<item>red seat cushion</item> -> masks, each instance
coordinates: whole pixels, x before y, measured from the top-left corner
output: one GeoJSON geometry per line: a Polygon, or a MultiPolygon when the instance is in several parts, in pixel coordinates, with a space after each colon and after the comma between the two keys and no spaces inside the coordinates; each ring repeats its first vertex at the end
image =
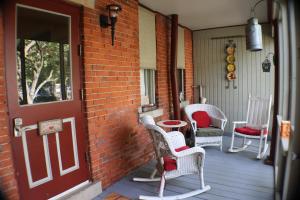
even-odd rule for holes
{"type": "MultiPolygon", "coordinates": [[[[177,168],[176,160],[171,158],[167,156],[166,156],[162,159],[164,159],[164,169],[165,171],[169,171],[176,170],[177,168]]],[[[177,152],[179,152],[190,148],[187,146],[183,146],[174,150],[177,152]]]]}
{"type": "Polygon", "coordinates": [[[178,152],[191,148],[188,146],[183,146],[174,150],[176,151],[177,152],[178,152]]]}
{"type": "Polygon", "coordinates": [[[202,111],[197,111],[192,114],[192,118],[197,122],[197,128],[206,128],[210,126],[211,124],[211,120],[208,114],[206,113],[208,112],[202,111]]]}
{"type": "Polygon", "coordinates": [[[181,122],[178,120],[175,120],[171,121],[167,121],[163,122],[163,124],[168,125],[179,125],[181,122]]]}
{"type": "Polygon", "coordinates": [[[176,160],[171,158],[167,156],[166,156],[162,159],[164,159],[164,169],[165,171],[169,171],[176,170],[177,168],[176,160]]]}
{"type": "MultiPolygon", "coordinates": [[[[261,134],[261,130],[257,129],[255,129],[248,127],[242,127],[238,128],[235,128],[235,132],[241,133],[247,135],[255,136],[259,136],[261,134]]],[[[266,135],[268,133],[266,129],[265,128],[264,135],[266,135]]]]}

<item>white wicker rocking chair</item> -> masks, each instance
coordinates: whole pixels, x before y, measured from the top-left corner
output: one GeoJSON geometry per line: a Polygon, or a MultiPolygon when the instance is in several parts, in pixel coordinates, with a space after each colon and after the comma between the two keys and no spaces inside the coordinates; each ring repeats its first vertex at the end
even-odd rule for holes
{"type": "MultiPolygon", "coordinates": [[[[167,136],[170,140],[172,142],[172,146],[176,149],[182,147],[182,146],[186,146],[185,140],[183,134],[179,131],[169,131],[171,132],[167,132],[167,136]]],[[[140,122],[145,126],[148,124],[156,125],[156,124],[152,116],[148,115],[146,115],[140,118],[140,122]]]]}
{"type": "Polygon", "coordinates": [[[233,127],[232,134],[231,145],[228,151],[231,152],[238,152],[246,150],[251,145],[251,140],[246,141],[247,138],[252,139],[259,139],[259,144],[257,153],[257,159],[262,159],[264,156],[268,148],[267,140],[270,117],[272,97],[272,95],[268,98],[256,97],[249,95],[246,121],[233,121],[233,127]],[[243,143],[241,147],[235,147],[234,145],[235,135],[243,137],[243,143]],[[242,123],[245,127],[237,127],[237,125],[241,125],[242,123]],[[264,139],[264,145],[262,143],[264,139]]]}
{"type": "Polygon", "coordinates": [[[157,171],[161,176],[157,178],[154,178],[155,173],[152,173],[151,178],[133,178],[134,181],[146,182],[155,181],[160,181],[160,188],[158,196],[139,196],[139,199],[152,200],[169,200],[182,199],[194,196],[202,193],[206,191],[210,190],[210,186],[204,184],[203,173],[203,169],[205,154],[205,149],[198,147],[188,148],[184,148],[186,144],[185,143],[184,137],[181,132],[175,131],[169,132],[167,133],[162,129],[154,124],[152,123],[155,121],[148,116],[141,120],[150,133],[154,146],[157,162],[157,171]],[[200,181],[200,189],[195,190],[190,192],[178,195],[170,196],[163,196],[164,187],[165,187],[166,180],[189,174],[195,174],[199,175],[200,181]]]}
{"type": "Polygon", "coordinates": [[[205,147],[206,146],[219,146],[221,151],[222,151],[222,138],[227,121],[227,119],[225,115],[220,109],[213,105],[207,104],[192,104],[185,107],[185,112],[189,121],[190,121],[194,133],[195,139],[195,146],[205,147]],[[198,128],[197,123],[193,118],[193,113],[197,112],[198,111],[206,111],[209,116],[211,120],[212,126],[208,128],[198,128]],[[217,130],[218,134],[214,135],[215,134],[208,135],[202,136],[201,132],[203,131],[210,132],[216,132],[217,130]]]}

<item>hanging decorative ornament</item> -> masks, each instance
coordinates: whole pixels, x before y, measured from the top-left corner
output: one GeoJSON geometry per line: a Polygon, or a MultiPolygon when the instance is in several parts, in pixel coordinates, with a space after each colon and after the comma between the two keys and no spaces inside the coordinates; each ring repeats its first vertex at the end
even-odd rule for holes
{"type": "Polygon", "coordinates": [[[228,55],[226,58],[227,63],[230,63],[231,64],[235,62],[235,58],[234,55],[228,55]]]}
{"type": "Polygon", "coordinates": [[[235,45],[233,46],[231,45],[232,41],[233,40],[229,40],[229,44],[226,45],[226,51],[227,55],[233,55],[235,52],[235,45]]]}
{"type": "Polygon", "coordinates": [[[270,60],[266,57],[266,58],[262,64],[263,73],[264,72],[270,72],[271,64],[270,60]]]}
{"type": "Polygon", "coordinates": [[[235,71],[235,65],[233,64],[228,64],[227,67],[227,71],[230,73],[235,71]]]}
{"type": "Polygon", "coordinates": [[[252,51],[259,51],[263,49],[262,38],[262,31],[261,26],[262,25],[258,24],[258,19],[253,17],[248,20],[248,23],[246,27],[246,49],[252,51]]]}
{"type": "MultiPolygon", "coordinates": [[[[226,77],[228,81],[228,86],[225,87],[228,88],[229,88],[229,83],[230,81],[234,81],[236,79],[236,75],[235,70],[236,72],[236,67],[234,63],[235,61],[235,56],[234,56],[236,45],[237,44],[233,43],[233,40],[229,40],[228,43],[229,44],[226,44],[225,50],[227,55],[226,56],[226,67],[227,73],[226,77]]],[[[236,88],[236,86],[232,86],[235,88],[236,88]]]]}
{"type": "Polygon", "coordinates": [[[262,64],[262,68],[263,72],[270,72],[272,64],[272,61],[274,64],[274,53],[270,52],[271,53],[268,53],[265,59],[262,64]],[[272,56],[270,59],[269,56],[270,56],[272,55],[272,56]]]}
{"type": "Polygon", "coordinates": [[[246,49],[252,51],[261,51],[263,48],[262,35],[262,31],[261,26],[258,22],[258,20],[255,16],[255,9],[257,5],[264,1],[265,0],[260,0],[255,3],[255,4],[251,9],[250,13],[251,17],[248,19],[247,24],[245,28],[246,38],[246,49]]]}

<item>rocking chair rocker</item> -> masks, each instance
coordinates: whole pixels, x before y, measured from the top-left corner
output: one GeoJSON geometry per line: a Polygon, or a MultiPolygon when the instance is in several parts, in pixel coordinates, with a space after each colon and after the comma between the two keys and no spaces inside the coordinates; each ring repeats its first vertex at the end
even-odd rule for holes
{"type": "Polygon", "coordinates": [[[251,140],[246,141],[247,138],[252,139],[259,139],[259,143],[258,150],[257,159],[262,159],[264,156],[268,148],[267,139],[268,133],[268,129],[270,118],[271,105],[272,99],[272,95],[268,98],[253,97],[249,95],[247,115],[246,121],[233,121],[233,127],[232,134],[231,145],[228,151],[231,152],[238,152],[246,150],[251,144],[251,140]],[[235,147],[234,145],[235,135],[243,137],[243,145],[240,147],[235,147]],[[241,127],[236,126],[244,123],[245,126],[241,127]],[[264,145],[262,143],[264,139],[264,145]]]}
{"type": "Polygon", "coordinates": [[[171,200],[182,199],[197,195],[210,190],[210,185],[204,185],[203,173],[203,169],[205,154],[205,150],[200,147],[195,147],[191,148],[187,147],[185,143],[184,136],[179,131],[174,131],[166,133],[163,129],[155,125],[154,121],[150,116],[146,116],[145,118],[141,120],[150,133],[154,146],[157,162],[157,172],[159,172],[160,176],[159,178],[154,178],[156,172],[152,174],[150,178],[135,178],[132,180],[136,181],[145,182],[160,181],[160,188],[158,196],[139,196],[139,199],[156,200],[171,200]],[[187,175],[190,174],[195,174],[199,175],[200,179],[200,189],[195,190],[190,192],[178,195],[172,196],[163,196],[164,188],[167,180],[179,177],[180,176],[187,175]]]}

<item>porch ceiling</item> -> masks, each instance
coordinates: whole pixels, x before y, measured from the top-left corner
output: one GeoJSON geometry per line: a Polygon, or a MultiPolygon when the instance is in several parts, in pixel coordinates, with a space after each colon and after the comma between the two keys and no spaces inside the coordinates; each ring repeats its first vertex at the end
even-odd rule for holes
{"type": "MultiPolygon", "coordinates": [[[[250,16],[250,8],[259,0],[192,0],[139,0],[140,3],[154,10],[166,15],[174,14],[178,14],[179,18],[179,23],[193,30],[204,29],[218,27],[246,24],[247,20],[250,16]]],[[[255,12],[260,22],[267,22],[267,1],[265,0],[257,6],[255,12]]]]}

